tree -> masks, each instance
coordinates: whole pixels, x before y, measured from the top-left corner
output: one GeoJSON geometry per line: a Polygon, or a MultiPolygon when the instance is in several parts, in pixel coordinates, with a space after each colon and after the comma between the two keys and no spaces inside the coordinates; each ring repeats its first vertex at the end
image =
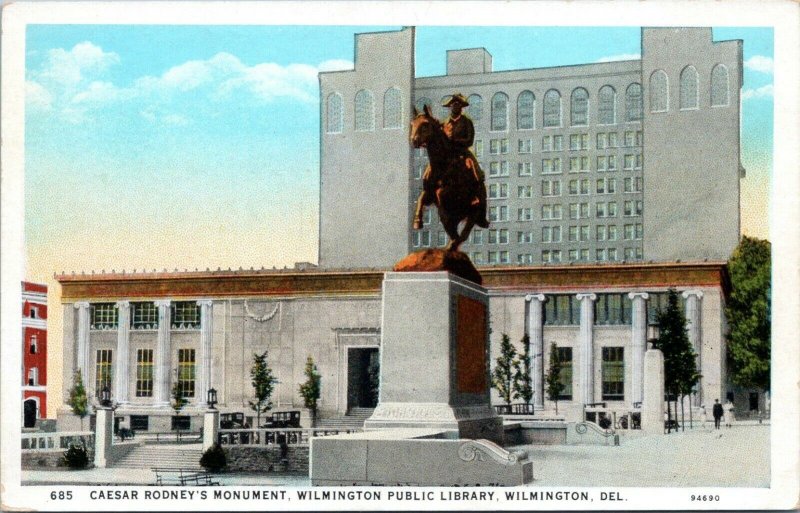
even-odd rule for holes
{"type": "Polygon", "coordinates": [[[559,358],[556,344],[552,343],[550,348],[549,363],[547,373],[545,378],[547,398],[555,403],[555,409],[557,415],[558,411],[557,405],[559,396],[563,392],[565,385],[561,380],[561,375],[562,363],[559,358]]]}
{"type": "MultiPolygon", "coordinates": [[[[664,356],[665,392],[675,400],[675,411],[677,417],[677,399],[692,393],[700,377],[696,364],[697,354],[694,350],[688,336],[685,317],[680,307],[676,290],[669,289],[667,299],[667,306],[656,313],[658,336],[653,342],[655,348],[661,350],[664,356]]],[[[668,417],[672,419],[668,400],[668,417]]],[[[668,423],[668,431],[671,431],[671,423],[668,423]]]]}
{"type": "Polygon", "coordinates": [[[172,406],[177,416],[181,410],[188,402],[185,396],[183,388],[183,382],[180,378],[179,370],[176,370],[175,374],[177,379],[174,381],[171,392],[172,400],[172,406]]]}
{"type": "Polygon", "coordinates": [[[260,420],[261,414],[272,408],[271,396],[277,381],[267,363],[267,356],[268,352],[265,350],[263,354],[253,354],[253,365],[251,368],[250,373],[254,390],[254,401],[249,401],[249,406],[257,413],[257,427],[260,427],[260,420]]]}
{"type": "Polygon", "coordinates": [[[317,403],[321,394],[321,375],[318,373],[317,368],[311,356],[308,356],[305,368],[306,381],[299,385],[299,392],[303,398],[305,407],[309,409],[311,413],[311,426],[314,427],[317,413],[317,403]]]}
{"type": "Polygon", "coordinates": [[[534,394],[532,383],[530,345],[530,338],[528,334],[525,334],[522,339],[523,352],[516,365],[515,380],[517,384],[518,395],[524,402],[526,406],[531,404],[534,394]]]}
{"type": "Polygon", "coordinates": [[[67,403],[71,408],[74,414],[80,418],[81,424],[81,430],[83,430],[83,420],[88,414],[88,400],[82,379],[82,374],[80,369],[76,369],[75,372],[73,385],[69,393],[69,399],[67,403]]]}
{"type": "Polygon", "coordinates": [[[492,376],[492,385],[498,392],[503,401],[510,407],[512,399],[518,398],[515,368],[517,367],[517,354],[516,350],[510,341],[510,337],[505,332],[502,336],[500,351],[501,355],[496,359],[496,364],[492,376]]]}
{"type": "Polygon", "coordinates": [[[728,360],[733,383],[746,388],[758,388],[766,392],[770,390],[771,323],[771,245],[769,241],[744,236],[735,250],[728,264],[728,268],[732,290],[725,311],[730,328],[728,336],[728,360]]]}

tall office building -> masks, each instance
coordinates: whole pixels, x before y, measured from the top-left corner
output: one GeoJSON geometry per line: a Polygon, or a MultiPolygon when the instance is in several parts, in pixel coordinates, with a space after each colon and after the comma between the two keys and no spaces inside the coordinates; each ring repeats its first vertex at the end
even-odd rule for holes
{"type": "Polygon", "coordinates": [[[22,339],[23,343],[22,352],[22,374],[23,428],[34,428],[37,420],[47,417],[47,285],[29,282],[22,282],[22,339]]]}
{"type": "Polygon", "coordinates": [[[414,30],[356,35],[355,70],[320,74],[322,120],[320,245],[319,262],[322,267],[388,267],[412,250],[446,245],[447,239],[432,208],[426,213],[424,230],[411,230],[410,221],[427,161],[425,150],[412,150],[407,139],[411,108],[428,104],[440,119],[449,114],[442,104],[454,91],[466,95],[470,104],[466,111],[476,126],[474,150],[487,176],[490,229],[476,229],[462,249],[479,265],[728,259],[739,238],[739,129],[742,41],[713,42],[710,28],[642,28],[642,59],[500,72],[492,71],[492,57],[484,48],[448,51],[446,76],[414,78],[414,30]]]}

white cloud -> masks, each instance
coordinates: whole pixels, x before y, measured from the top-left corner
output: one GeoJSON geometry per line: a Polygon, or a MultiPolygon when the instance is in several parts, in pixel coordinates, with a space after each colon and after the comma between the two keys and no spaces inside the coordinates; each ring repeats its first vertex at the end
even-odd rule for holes
{"type": "Polygon", "coordinates": [[[319,71],[323,72],[334,71],[339,71],[354,70],[354,64],[352,61],[339,59],[334,59],[332,60],[327,60],[320,63],[318,67],[319,71]]]}
{"type": "Polygon", "coordinates": [[[756,55],[744,61],[744,67],[747,69],[762,73],[772,74],[774,69],[774,62],[772,58],[760,55],[756,55]]]}
{"type": "Polygon", "coordinates": [[[621,54],[603,57],[597,60],[598,63],[604,62],[608,62],[630,60],[636,60],[641,59],[641,54],[636,54],[631,53],[629,54],[621,54]]]}
{"type": "Polygon", "coordinates": [[[185,126],[189,124],[189,120],[185,116],[178,114],[170,114],[163,117],[163,121],[168,125],[181,126],[185,126]]]}
{"type": "Polygon", "coordinates": [[[50,81],[67,86],[73,86],[88,78],[99,75],[112,65],[120,62],[119,55],[113,52],[106,52],[90,42],[86,41],[75,45],[70,51],[61,48],[48,51],[46,59],[40,72],[35,74],[38,79],[45,82],[50,81]]]}
{"type": "Polygon", "coordinates": [[[40,84],[34,81],[29,80],[25,82],[26,100],[26,105],[35,109],[46,111],[51,109],[53,98],[50,92],[40,84]]]}
{"type": "Polygon", "coordinates": [[[774,92],[773,84],[769,84],[755,89],[747,89],[742,92],[741,96],[743,101],[744,100],[756,98],[773,97],[774,92]]]}
{"type": "Polygon", "coordinates": [[[74,95],[71,100],[71,104],[97,105],[114,102],[135,97],[135,92],[129,89],[121,89],[109,82],[94,81],[90,83],[86,89],[74,95]]]}

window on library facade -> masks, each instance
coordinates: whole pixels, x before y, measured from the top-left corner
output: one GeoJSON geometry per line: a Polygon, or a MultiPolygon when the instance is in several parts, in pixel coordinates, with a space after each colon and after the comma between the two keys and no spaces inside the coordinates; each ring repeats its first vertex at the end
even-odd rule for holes
{"type": "Polygon", "coordinates": [[[580,302],[574,294],[569,295],[556,295],[548,296],[547,300],[544,304],[544,325],[580,325],[580,302]]]}
{"type": "MultiPolygon", "coordinates": [[[[659,311],[665,310],[668,305],[668,292],[649,292],[647,302],[647,321],[649,325],[655,325],[657,322],[657,315],[659,311]]],[[[685,303],[686,301],[682,294],[678,293],[678,304],[679,308],[683,313],[685,310],[685,303]]]]}
{"type": "Polygon", "coordinates": [[[602,382],[602,400],[624,400],[624,347],[602,347],[602,362],[601,366],[602,382]]]}
{"type": "Polygon", "coordinates": [[[30,339],[30,346],[29,350],[30,354],[36,354],[38,349],[38,338],[36,335],[32,335],[30,339]]]}
{"type": "Polygon", "coordinates": [[[597,298],[594,304],[595,312],[595,325],[631,325],[631,307],[632,303],[626,294],[604,293],[602,294],[597,294],[597,298]]]}
{"type": "Polygon", "coordinates": [[[476,94],[472,94],[467,98],[469,105],[465,110],[467,114],[472,120],[476,121],[480,121],[482,118],[483,105],[482,104],[482,97],[476,94]]]}
{"type": "Polygon", "coordinates": [[[729,103],[729,78],[727,68],[722,64],[718,64],[712,69],[711,76],[711,106],[727,106],[729,103]]]}
{"type": "Polygon", "coordinates": [[[343,107],[341,94],[335,93],[331,93],[327,99],[327,110],[326,129],[327,133],[341,133],[343,126],[343,107]]]}
{"type": "Polygon", "coordinates": [[[135,397],[152,397],[153,385],[153,349],[137,349],[136,385],[135,397]]]}
{"type": "Polygon", "coordinates": [[[195,349],[178,349],[178,357],[177,384],[183,397],[190,398],[195,396],[195,381],[196,377],[195,356],[195,349]]]}
{"type": "Polygon", "coordinates": [[[521,130],[534,128],[535,102],[534,94],[530,91],[527,90],[520,93],[517,100],[517,128],[521,130]]]}
{"type": "Polygon", "coordinates": [[[605,85],[599,90],[598,99],[599,104],[598,121],[599,124],[607,125],[616,124],[616,91],[611,85],[605,85]]]}
{"type": "Polygon", "coordinates": [[[638,83],[631,83],[626,90],[626,121],[630,122],[641,121],[642,117],[642,94],[641,85],[638,83]]]}
{"type": "Polygon", "coordinates": [[[556,347],[557,358],[561,365],[559,373],[559,380],[562,385],[562,389],[558,396],[558,400],[572,400],[573,355],[572,354],[572,347],[556,347]]]}
{"type": "Polygon", "coordinates": [[[689,65],[682,70],[680,77],[680,109],[698,109],[698,75],[696,70],[693,66],[689,65]]]}
{"type": "Polygon", "coordinates": [[[543,121],[543,126],[548,128],[561,126],[561,98],[560,94],[557,90],[551,89],[546,92],[544,98],[543,121]]]}
{"type": "Polygon", "coordinates": [[[110,349],[101,349],[96,352],[95,385],[95,394],[98,398],[104,387],[111,389],[112,379],[112,355],[113,351],[110,349]]]}
{"type": "Polygon", "coordinates": [[[138,302],[136,303],[131,303],[131,326],[134,330],[151,329],[157,329],[159,324],[158,307],[152,302],[138,302]]]}
{"type": "Polygon", "coordinates": [[[374,130],[374,101],[372,93],[368,90],[359,90],[355,97],[355,131],[370,131],[374,130]]]}
{"type": "Polygon", "coordinates": [[[392,87],[387,90],[384,95],[384,103],[383,124],[384,128],[391,129],[400,128],[402,121],[402,94],[398,87],[392,87]]]}
{"type": "Polygon", "coordinates": [[[571,126],[584,126],[588,124],[589,96],[585,88],[576,88],[571,95],[571,126]]]}
{"type": "Polygon", "coordinates": [[[30,368],[28,372],[28,386],[37,386],[39,385],[38,376],[38,368],[33,367],[35,368],[30,368]]]}
{"type": "Polygon", "coordinates": [[[182,301],[172,303],[171,322],[173,329],[200,329],[200,308],[196,301],[182,301]]]}
{"type": "Polygon", "coordinates": [[[116,305],[112,303],[98,303],[91,305],[91,310],[90,314],[91,318],[90,328],[94,330],[116,329],[118,325],[118,311],[116,305]]]}
{"type": "Polygon", "coordinates": [[[504,131],[508,129],[508,97],[505,93],[499,92],[492,97],[491,104],[491,131],[504,131]]]}
{"type": "Polygon", "coordinates": [[[650,108],[651,112],[663,112],[668,110],[669,106],[669,97],[668,78],[666,72],[662,70],[655,70],[650,77],[650,108]]]}

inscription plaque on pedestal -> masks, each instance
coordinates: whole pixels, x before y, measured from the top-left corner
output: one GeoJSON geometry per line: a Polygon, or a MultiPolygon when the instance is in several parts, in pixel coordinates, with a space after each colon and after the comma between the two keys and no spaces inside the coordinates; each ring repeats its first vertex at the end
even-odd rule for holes
{"type": "Polygon", "coordinates": [[[456,357],[457,387],[458,392],[479,394],[487,392],[486,357],[486,306],[482,303],[462,295],[456,297],[457,305],[456,334],[456,357]]]}

